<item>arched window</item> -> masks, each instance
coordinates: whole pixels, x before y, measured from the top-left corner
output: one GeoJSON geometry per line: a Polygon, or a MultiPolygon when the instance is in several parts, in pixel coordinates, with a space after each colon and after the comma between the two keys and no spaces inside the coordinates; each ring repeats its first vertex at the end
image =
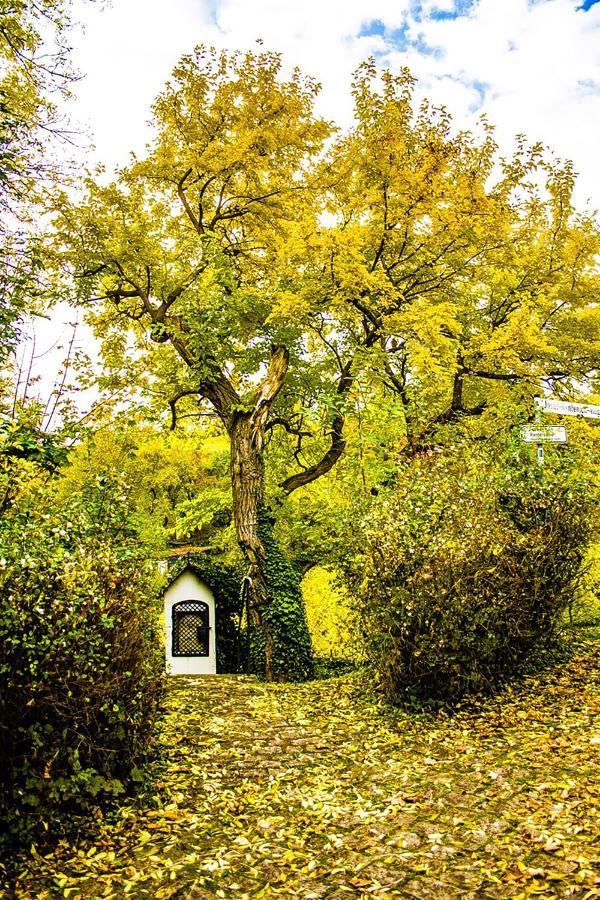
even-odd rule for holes
{"type": "Polygon", "coordinates": [[[176,603],[172,609],[172,657],[209,657],[209,607],[205,602],[197,600],[189,600],[176,603]]]}

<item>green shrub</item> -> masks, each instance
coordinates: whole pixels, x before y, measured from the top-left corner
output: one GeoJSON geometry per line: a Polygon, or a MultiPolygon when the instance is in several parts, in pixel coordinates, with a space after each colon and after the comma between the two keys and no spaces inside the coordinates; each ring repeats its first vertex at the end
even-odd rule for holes
{"type": "Polygon", "coordinates": [[[592,536],[592,519],[596,501],[589,480],[562,464],[544,474],[533,464],[513,459],[504,465],[474,458],[435,458],[431,455],[407,465],[395,488],[379,498],[365,527],[348,575],[358,601],[368,652],[380,674],[388,696],[397,701],[454,700],[466,694],[487,691],[515,673],[533,651],[555,639],[565,611],[577,589],[583,559],[592,536]]]}
{"type": "Polygon", "coordinates": [[[162,658],[152,626],[151,587],[118,494],[99,484],[90,494],[53,510],[52,499],[41,490],[0,523],[0,817],[8,822],[11,839],[19,841],[34,835],[39,827],[53,831],[62,817],[84,811],[95,799],[123,792],[143,759],[152,736],[162,685],[162,658]]]}

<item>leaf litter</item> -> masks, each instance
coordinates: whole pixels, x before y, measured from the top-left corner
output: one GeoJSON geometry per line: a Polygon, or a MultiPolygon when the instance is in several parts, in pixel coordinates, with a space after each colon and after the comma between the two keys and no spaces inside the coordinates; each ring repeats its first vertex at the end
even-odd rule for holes
{"type": "Polygon", "coordinates": [[[597,716],[600,707],[598,643],[594,641],[554,672],[528,678],[492,699],[448,713],[424,716],[389,708],[359,673],[302,685],[268,685],[244,676],[181,677],[172,680],[162,733],[160,760],[153,767],[153,795],[124,802],[116,818],[103,822],[95,836],[74,844],[63,841],[44,856],[32,848],[7,896],[19,898],[241,898],[452,898],[600,897],[600,735],[597,716]]]}

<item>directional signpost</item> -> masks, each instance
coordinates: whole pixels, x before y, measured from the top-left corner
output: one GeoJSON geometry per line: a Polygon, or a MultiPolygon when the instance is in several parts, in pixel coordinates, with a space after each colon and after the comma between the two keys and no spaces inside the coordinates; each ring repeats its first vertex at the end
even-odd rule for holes
{"type": "Polygon", "coordinates": [[[520,430],[524,441],[530,443],[541,443],[545,442],[562,443],[567,443],[567,433],[566,426],[525,426],[520,430]]]}
{"type": "MultiPolygon", "coordinates": [[[[596,405],[570,402],[537,397],[535,402],[539,412],[550,414],[572,416],[596,419],[600,419],[600,405],[596,405]]],[[[560,443],[567,443],[567,432],[565,426],[550,426],[535,425],[531,426],[524,426],[521,431],[524,442],[536,443],[538,463],[543,464],[544,460],[543,443],[547,442],[560,443]]]]}

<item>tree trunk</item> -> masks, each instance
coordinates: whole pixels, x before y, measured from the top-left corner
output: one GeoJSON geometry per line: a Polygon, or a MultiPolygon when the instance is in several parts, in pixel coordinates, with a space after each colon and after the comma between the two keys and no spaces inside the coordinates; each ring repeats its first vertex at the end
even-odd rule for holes
{"type": "Polygon", "coordinates": [[[260,639],[259,646],[254,645],[254,656],[263,657],[262,663],[255,659],[255,667],[263,670],[268,681],[305,680],[313,675],[313,666],[311,644],[300,586],[300,574],[282,554],[274,538],[272,518],[264,505],[264,469],[263,452],[264,424],[256,418],[256,409],[252,412],[233,412],[228,429],[231,443],[231,471],[234,520],[238,542],[248,561],[251,583],[249,593],[250,626],[260,639]]]}
{"type": "Polygon", "coordinates": [[[250,592],[249,614],[250,620],[247,626],[260,630],[264,637],[264,657],[265,675],[268,681],[274,680],[273,659],[273,636],[265,614],[268,598],[264,567],[266,553],[259,534],[259,514],[264,504],[264,463],[261,449],[256,446],[251,414],[234,414],[229,431],[231,446],[231,473],[234,521],[238,542],[249,564],[250,592]]]}
{"type": "Polygon", "coordinates": [[[271,407],[284,382],[290,355],[285,347],[273,347],[267,373],[249,402],[232,404],[225,419],[231,445],[231,481],[233,496],[233,515],[238,542],[249,564],[250,590],[250,626],[262,637],[260,653],[264,658],[260,665],[268,681],[302,681],[313,676],[313,664],[311,644],[300,586],[300,575],[280,551],[273,533],[273,520],[265,506],[263,445],[266,425],[271,407]]]}

